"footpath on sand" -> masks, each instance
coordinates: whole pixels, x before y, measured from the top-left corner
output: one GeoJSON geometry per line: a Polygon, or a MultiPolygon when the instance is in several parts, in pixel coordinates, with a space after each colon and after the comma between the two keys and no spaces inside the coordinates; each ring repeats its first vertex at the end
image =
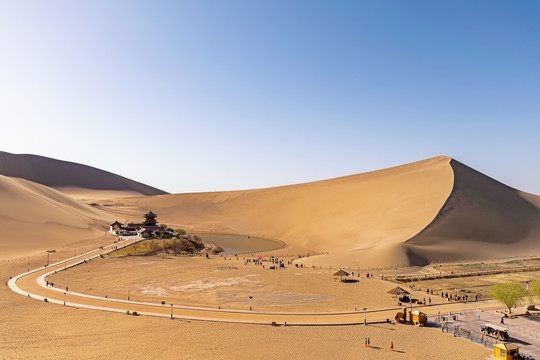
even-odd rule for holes
{"type": "MultiPolygon", "coordinates": [[[[92,259],[103,255],[122,247],[130,245],[142,239],[128,238],[119,243],[106,246],[41,268],[35,269],[11,278],[8,282],[10,289],[26,297],[65,306],[123,313],[180,319],[254,324],[296,325],[297,326],[354,325],[379,322],[385,322],[393,319],[397,310],[402,308],[382,309],[375,309],[363,311],[307,313],[295,312],[267,312],[243,310],[233,310],[140,302],[94,296],[48,286],[44,279],[49,275],[86,263],[92,259]]],[[[430,315],[436,315],[440,312],[453,312],[468,309],[479,308],[480,303],[451,303],[445,304],[422,306],[415,306],[414,309],[420,309],[430,315]]],[[[496,303],[487,301],[481,304],[483,309],[492,308],[496,303]]]]}

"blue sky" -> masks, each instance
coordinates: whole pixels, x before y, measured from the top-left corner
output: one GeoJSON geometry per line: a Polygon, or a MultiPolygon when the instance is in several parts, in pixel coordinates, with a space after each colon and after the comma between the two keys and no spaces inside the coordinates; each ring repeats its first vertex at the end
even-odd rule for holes
{"type": "Polygon", "coordinates": [[[95,166],[173,192],[211,191],[265,187],[317,180],[375,170],[446,154],[511,186],[540,195],[539,137],[540,127],[540,3],[533,1],[199,1],[0,1],[0,150],[16,153],[32,153],[95,166]]]}

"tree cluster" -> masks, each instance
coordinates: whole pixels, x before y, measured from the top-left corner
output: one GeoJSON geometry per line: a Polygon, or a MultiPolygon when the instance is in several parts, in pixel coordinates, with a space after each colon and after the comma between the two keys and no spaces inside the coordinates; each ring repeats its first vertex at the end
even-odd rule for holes
{"type": "Polygon", "coordinates": [[[196,235],[191,237],[191,235],[185,238],[172,239],[166,242],[165,242],[163,250],[172,254],[177,255],[184,253],[192,254],[200,251],[205,248],[205,245],[201,238],[196,235]]]}

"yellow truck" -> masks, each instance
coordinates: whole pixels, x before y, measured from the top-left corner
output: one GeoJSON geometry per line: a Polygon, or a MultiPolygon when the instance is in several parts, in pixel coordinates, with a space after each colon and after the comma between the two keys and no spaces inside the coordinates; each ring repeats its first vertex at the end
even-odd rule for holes
{"type": "Polygon", "coordinates": [[[427,323],[427,316],[425,313],[415,310],[411,312],[410,313],[410,322],[411,322],[415,325],[425,326],[427,323]]]}
{"type": "Polygon", "coordinates": [[[407,322],[415,324],[413,325],[418,325],[423,326],[427,324],[427,316],[425,313],[415,310],[411,312],[407,312],[406,307],[405,309],[404,307],[403,312],[398,312],[395,317],[395,320],[399,322],[407,322]]]}

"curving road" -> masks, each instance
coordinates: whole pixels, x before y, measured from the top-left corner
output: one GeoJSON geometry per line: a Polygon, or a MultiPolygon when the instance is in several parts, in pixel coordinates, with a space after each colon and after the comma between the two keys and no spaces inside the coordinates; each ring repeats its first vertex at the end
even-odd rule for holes
{"type": "MultiPolygon", "coordinates": [[[[121,243],[110,245],[51,265],[26,272],[9,280],[8,285],[14,292],[35,299],[65,306],[131,314],[135,312],[139,315],[155,316],[180,319],[258,324],[269,324],[306,325],[345,325],[364,324],[364,311],[315,313],[279,312],[265,312],[241,310],[231,310],[199,307],[175,306],[107,298],[83,294],[47,286],[45,279],[50,274],[75,266],[79,266],[97,257],[115,250],[113,246],[123,247],[128,246],[141,239],[126,239],[121,243]]],[[[399,308],[366,311],[367,322],[384,321],[388,319],[392,319],[399,308]]],[[[467,304],[446,304],[426,307],[422,310],[431,309],[435,315],[437,311],[459,311],[467,304]]],[[[474,306],[479,306],[477,302],[474,306]]]]}

